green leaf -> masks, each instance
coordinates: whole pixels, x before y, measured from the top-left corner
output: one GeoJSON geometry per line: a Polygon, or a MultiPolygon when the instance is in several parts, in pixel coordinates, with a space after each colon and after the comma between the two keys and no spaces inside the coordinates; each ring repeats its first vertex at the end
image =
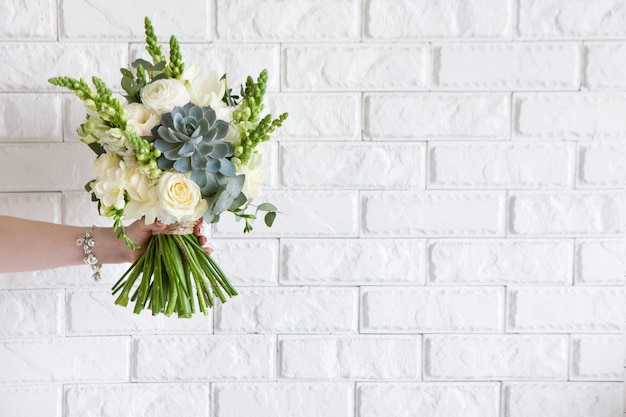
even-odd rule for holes
{"type": "Polygon", "coordinates": [[[263,203],[259,205],[258,204],[257,209],[263,211],[274,212],[278,210],[273,204],[269,203],[263,203]]]}
{"type": "Polygon", "coordinates": [[[277,213],[275,211],[271,211],[267,213],[264,218],[264,221],[267,226],[268,227],[272,227],[274,221],[277,213]]]}

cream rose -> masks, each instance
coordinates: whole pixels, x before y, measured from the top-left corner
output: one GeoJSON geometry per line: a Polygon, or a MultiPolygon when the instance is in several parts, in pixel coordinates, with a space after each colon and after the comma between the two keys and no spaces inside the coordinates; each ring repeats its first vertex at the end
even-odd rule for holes
{"type": "Polygon", "coordinates": [[[140,95],[143,105],[149,108],[160,115],[171,111],[176,106],[183,106],[191,101],[189,95],[183,83],[176,79],[160,79],[148,84],[140,90],[140,95]]]}
{"type": "Polygon", "coordinates": [[[127,120],[133,132],[140,136],[148,136],[151,134],[151,130],[160,123],[161,117],[151,109],[139,103],[130,103],[124,107],[127,120]]]}
{"type": "Polygon", "coordinates": [[[175,172],[166,172],[161,177],[157,186],[161,207],[167,216],[161,216],[161,220],[166,223],[171,223],[175,221],[193,221],[199,219],[208,208],[208,202],[202,198],[200,187],[190,178],[190,174],[186,174],[175,172]]]}
{"type": "Polygon", "coordinates": [[[192,103],[195,105],[204,107],[208,106],[215,107],[222,105],[222,100],[226,90],[226,81],[220,78],[215,71],[209,71],[197,64],[192,64],[183,71],[181,77],[188,92],[192,103]]]}

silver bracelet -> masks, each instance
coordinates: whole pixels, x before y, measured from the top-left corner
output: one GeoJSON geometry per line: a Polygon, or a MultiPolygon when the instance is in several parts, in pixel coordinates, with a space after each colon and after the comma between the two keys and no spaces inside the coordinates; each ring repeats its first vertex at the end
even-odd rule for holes
{"type": "Polygon", "coordinates": [[[93,280],[97,282],[101,279],[100,270],[103,264],[100,264],[98,259],[93,252],[93,248],[95,245],[95,241],[93,238],[93,233],[95,229],[95,225],[93,225],[86,233],[79,236],[76,241],[76,245],[84,247],[83,248],[85,256],[83,259],[84,263],[91,267],[93,280]]]}

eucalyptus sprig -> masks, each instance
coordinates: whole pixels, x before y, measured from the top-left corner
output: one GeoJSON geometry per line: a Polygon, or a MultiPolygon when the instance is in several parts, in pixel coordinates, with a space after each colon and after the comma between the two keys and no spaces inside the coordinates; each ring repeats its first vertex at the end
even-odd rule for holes
{"type": "Polygon", "coordinates": [[[259,211],[265,211],[264,222],[267,227],[271,227],[279,211],[272,203],[262,203],[257,206],[249,203],[244,206],[236,209],[230,210],[236,217],[237,221],[243,219],[245,222],[244,233],[250,233],[253,229],[252,223],[258,218],[259,211]],[[248,213],[247,212],[250,207],[256,208],[254,214],[248,213]]]}

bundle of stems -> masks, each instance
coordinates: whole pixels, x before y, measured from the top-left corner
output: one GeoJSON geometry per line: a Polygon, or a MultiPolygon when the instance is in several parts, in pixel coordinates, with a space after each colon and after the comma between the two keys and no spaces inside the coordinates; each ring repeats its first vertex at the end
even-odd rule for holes
{"type": "Polygon", "coordinates": [[[197,311],[193,292],[199,309],[205,316],[214,304],[217,297],[223,304],[230,297],[237,295],[237,291],[232,286],[221,269],[200,244],[194,234],[155,234],[149,243],[146,252],[137,259],[112,288],[113,295],[119,294],[114,304],[127,307],[129,301],[134,302],[134,313],[138,314],[146,308],[150,309],[153,315],[162,314],[169,316],[176,312],[178,317],[189,318],[197,311]]]}

